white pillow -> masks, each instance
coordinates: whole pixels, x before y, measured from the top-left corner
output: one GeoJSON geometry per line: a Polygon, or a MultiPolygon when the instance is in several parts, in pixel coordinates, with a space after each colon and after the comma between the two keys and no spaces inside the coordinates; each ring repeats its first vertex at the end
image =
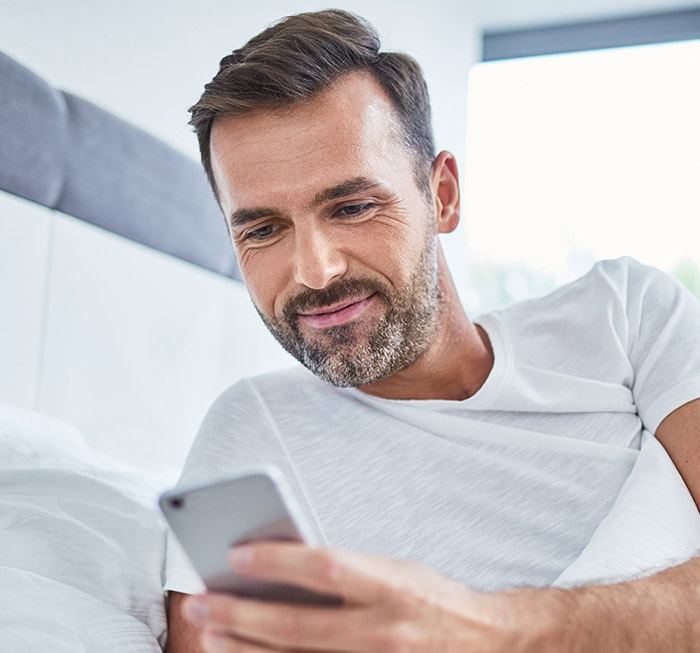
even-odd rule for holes
{"type": "Polygon", "coordinates": [[[167,632],[162,588],[166,534],[166,526],[155,505],[161,482],[91,450],[79,432],[64,422],[30,411],[0,405],[0,610],[1,649],[18,653],[49,650],[53,653],[91,651],[103,653],[149,653],[161,651],[167,632]]]}

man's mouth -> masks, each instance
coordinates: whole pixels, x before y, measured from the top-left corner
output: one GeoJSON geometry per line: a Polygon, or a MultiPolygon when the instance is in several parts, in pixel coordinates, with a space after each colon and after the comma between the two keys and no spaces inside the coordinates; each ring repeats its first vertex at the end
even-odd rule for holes
{"type": "Polygon", "coordinates": [[[317,328],[323,328],[340,325],[358,317],[367,309],[372,302],[373,298],[376,293],[373,292],[363,297],[349,299],[327,306],[309,309],[298,312],[299,317],[302,322],[310,326],[317,328]]]}

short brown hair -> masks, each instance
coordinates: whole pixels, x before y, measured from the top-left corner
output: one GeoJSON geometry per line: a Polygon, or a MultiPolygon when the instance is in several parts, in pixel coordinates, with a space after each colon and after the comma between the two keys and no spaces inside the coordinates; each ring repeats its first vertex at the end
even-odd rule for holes
{"type": "Polygon", "coordinates": [[[289,16],[275,23],[221,60],[218,72],[205,88],[199,100],[189,110],[191,117],[189,123],[197,134],[202,162],[212,188],[218,200],[218,193],[212,172],[210,152],[210,137],[212,125],[216,117],[226,115],[243,115],[257,110],[278,108],[302,101],[325,89],[344,74],[358,70],[367,70],[374,76],[390,98],[398,114],[404,144],[415,157],[416,182],[426,191],[431,163],[435,156],[428,91],[418,63],[406,54],[394,52],[380,52],[380,40],[376,31],[366,20],[347,11],[332,9],[289,16]]]}

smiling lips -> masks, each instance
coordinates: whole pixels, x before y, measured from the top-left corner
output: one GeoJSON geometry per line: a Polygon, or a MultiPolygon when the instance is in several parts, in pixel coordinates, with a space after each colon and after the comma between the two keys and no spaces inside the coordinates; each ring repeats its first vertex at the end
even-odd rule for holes
{"type": "Polygon", "coordinates": [[[374,292],[362,298],[357,298],[343,301],[329,306],[302,311],[298,313],[301,321],[310,326],[317,328],[324,328],[344,324],[358,317],[368,308],[372,301],[375,294],[374,292]]]}

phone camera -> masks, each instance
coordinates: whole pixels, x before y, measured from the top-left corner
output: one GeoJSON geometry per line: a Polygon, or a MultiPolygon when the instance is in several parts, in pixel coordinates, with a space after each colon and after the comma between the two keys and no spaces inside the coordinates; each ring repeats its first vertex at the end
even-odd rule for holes
{"type": "Polygon", "coordinates": [[[169,502],[172,507],[177,509],[181,508],[184,504],[184,499],[180,497],[174,497],[169,500],[169,502]]]}

